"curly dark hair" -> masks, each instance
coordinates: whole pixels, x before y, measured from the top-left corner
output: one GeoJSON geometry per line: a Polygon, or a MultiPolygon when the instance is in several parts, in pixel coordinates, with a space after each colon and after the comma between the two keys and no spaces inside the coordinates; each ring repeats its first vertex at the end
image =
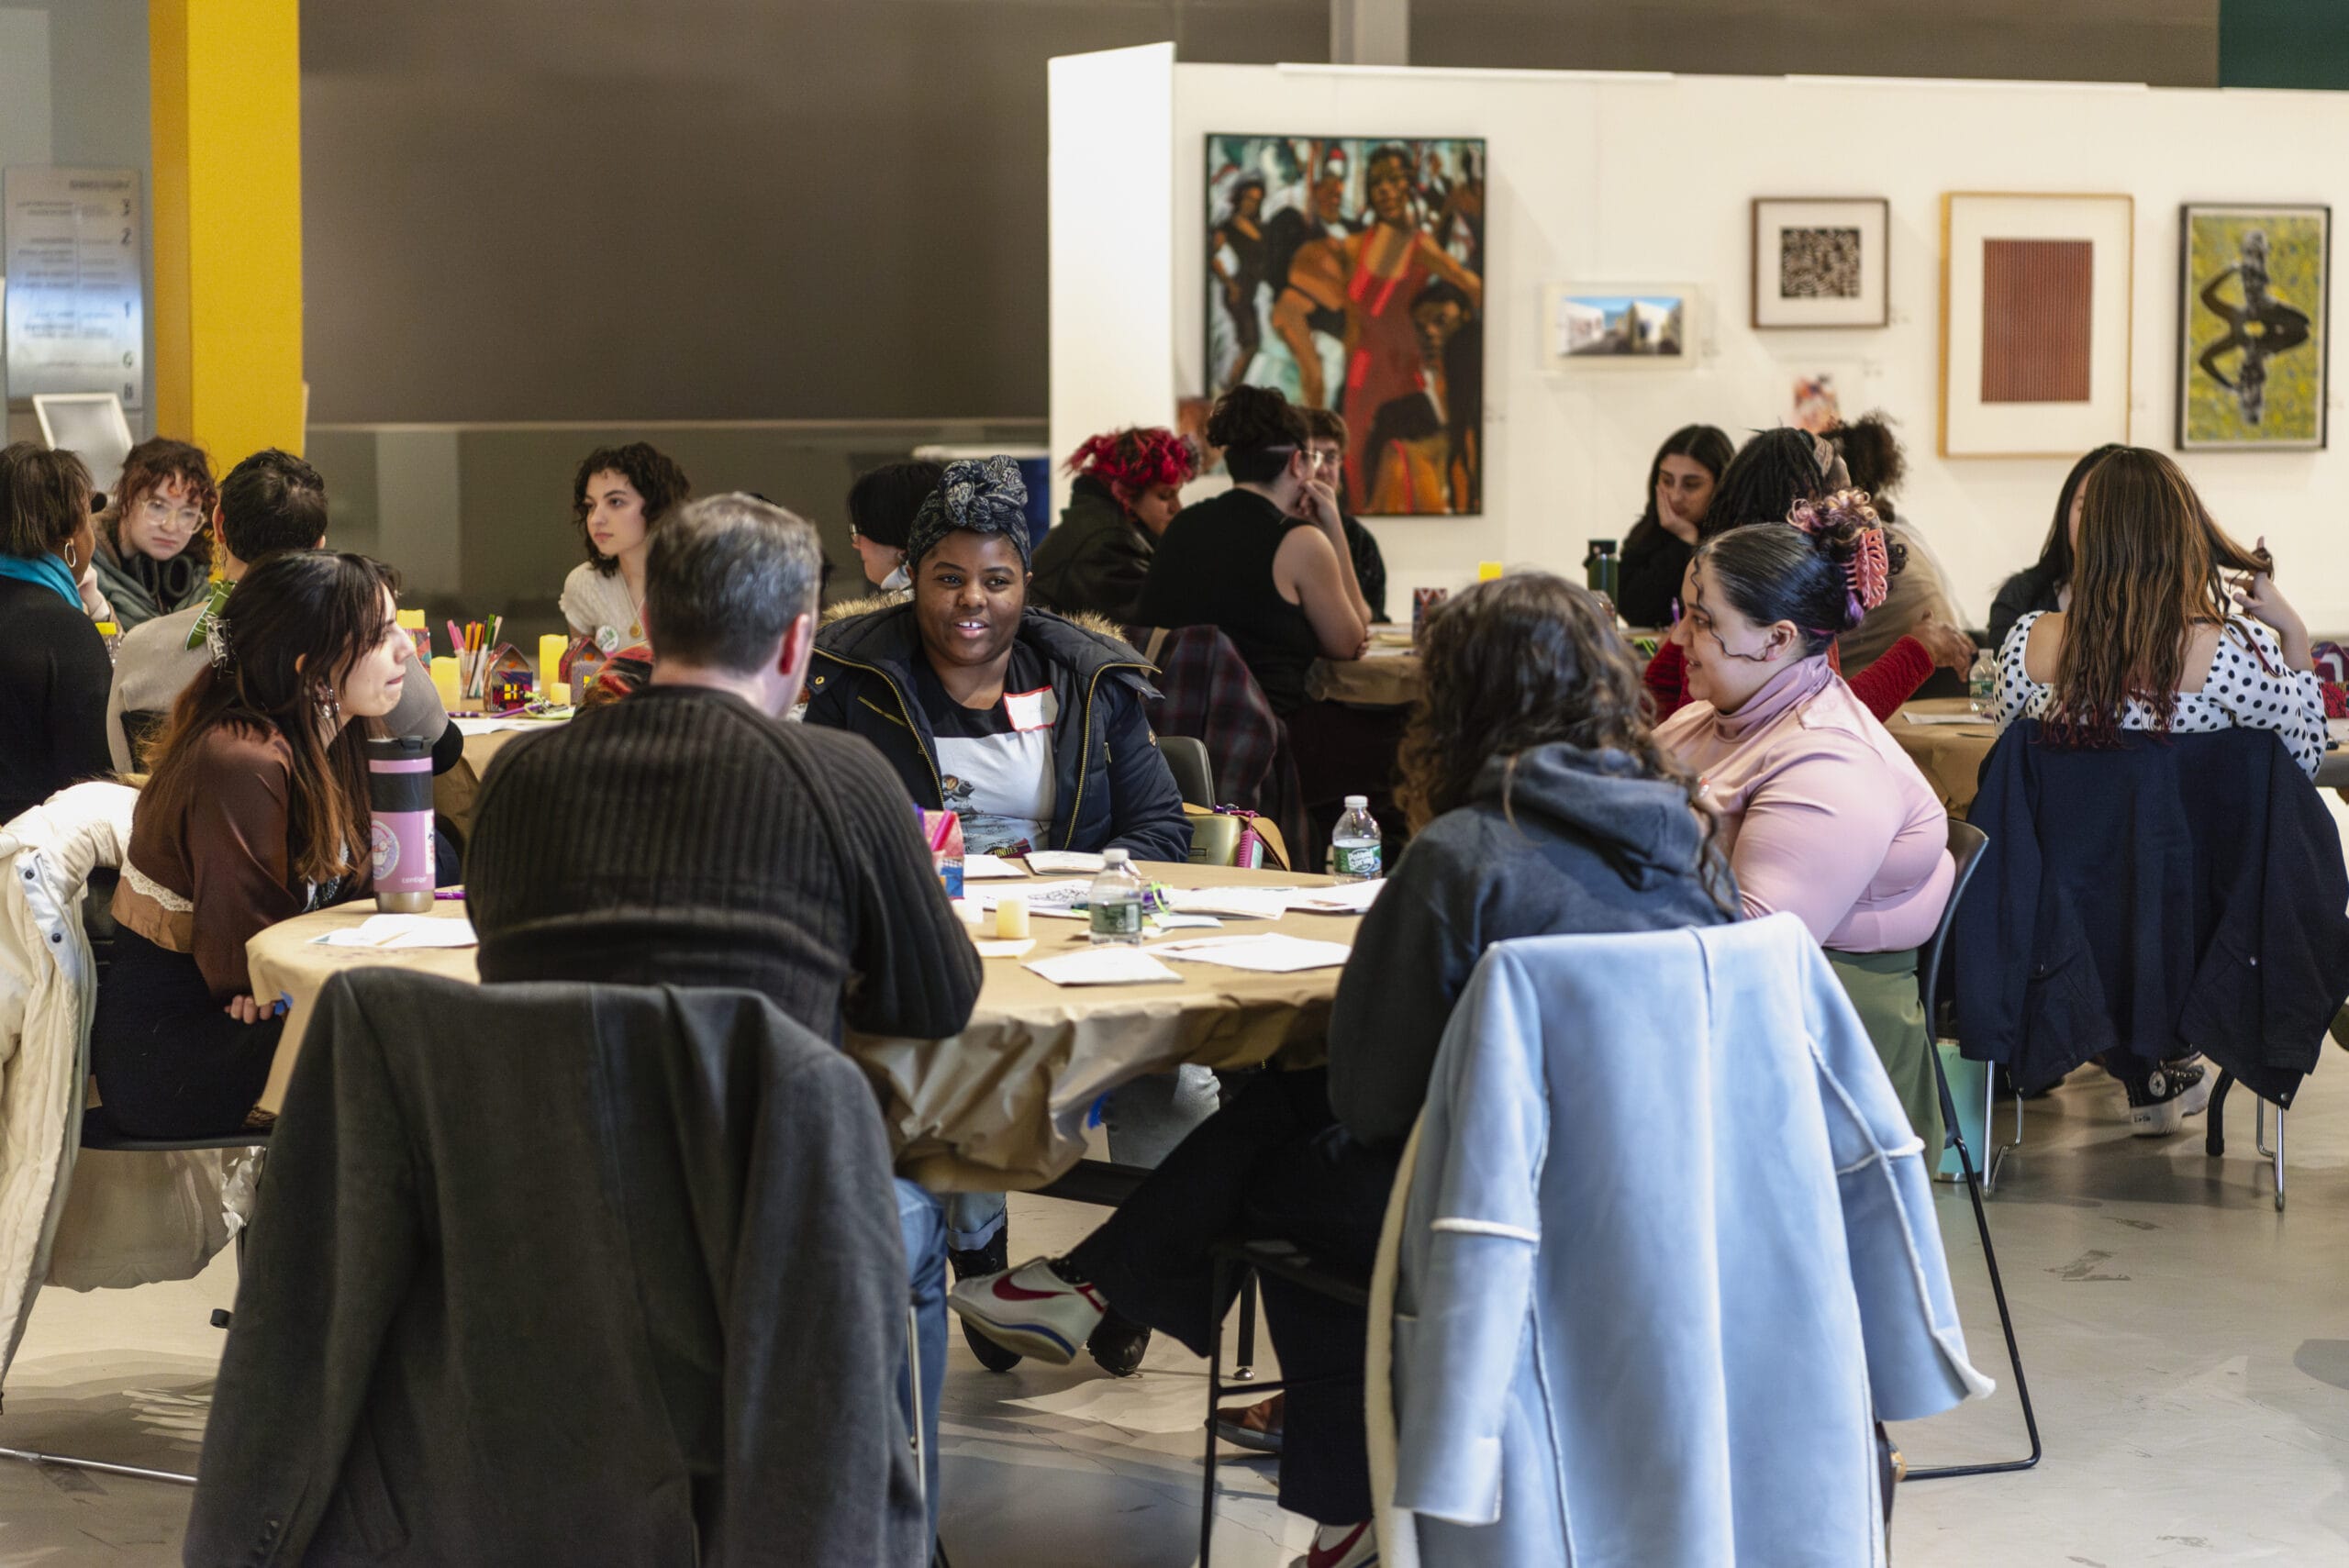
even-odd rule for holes
{"type": "Polygon", "coordinates": [[[637,442],[591,451],[575,471],[573,500],[574,519],[588,562],[598,573],[608,577],[618,570],[618,559],[598,551],[586,527],[594,506],[587,494],[588,484],[597,473],[611,472],[621,473],[642,498],[648,534],[692,495],[691,481],[672,458],[648,443],[637,442]]]}
{"type": "Polygon", "coordinates": [[[132,505],[139,503],[150,493],[175,479],[184,484],[189,503],[202,515],[203,521],[190,536],[180,555],[207,567],[211,561],[211,529],[217,495],[206,451],[193,444],[158,436],[139,442],[126,455],[121,473],[108,500],[117,537],[112,541],[118,552],[122,548],[118,531],[132,505]]]}
{"type": "Polygon", "coordinates": [[[1887,523],[1898,520],[1891,499],[1906,474],[1906,454],[1892,428],[1895,422],[1882,411],[1872,411],[1856,420],[1838,425],[1827,437],[1843,460],[1853,487],[1869,493],[1879,517],[1887,523]]]}
{"type": "Polygon", "coordinates": [[[1225,392],[1212,406],[1205,430],[1209,444],[1224,451],[1227,469],[1235,482],[1268,484],[1278,478],[1295,451],[1306,446],[1309,438],[1307,423],[1301,413],[1279,390],[1242,384],[1225,392]]]}
{"type": "Polygon", "coordinates": [[[1713,817],[1699,805],[1699,784],[1656,746],[1651,727],[1653,704],[1642,684],[1641,666],[1614,628],[1612,614],[1597,596],[1556,575],[1529,572],[1478,583],[1452,596],[1427,621],[1422,650],[1424,679],[1401,741],[1397,798],[1414,832],[1470,799],[1488,762],[1553,742],[1622,753],[1639,775],[1670,783],[1682,789],[1703,828],[1705,881],[1720,908],[1735,908],[1723,864],[1713,844],[1713,817]]]}
{"type": "Polygon", "coordinates": [[[1817,456],[1817,439],[1807,431],[1783,427],[1759,432],[1748,439],[1720,475],[1709,510],[1699,528],[1699,539],[1709,539],[1733,528],[1754,523],[1784,521],[1794,501],[1816,498],[1826,492],[1826,479],[1817,456]]]}

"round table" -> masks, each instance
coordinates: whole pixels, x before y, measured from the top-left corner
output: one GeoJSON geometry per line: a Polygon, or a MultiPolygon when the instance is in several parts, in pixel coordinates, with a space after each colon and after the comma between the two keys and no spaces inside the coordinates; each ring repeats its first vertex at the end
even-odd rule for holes
{"type": "MultiPolygon", "coordinates": [[[[1180,983],[1062,988],[1022,967],[1024,961],[1072,951],[1086,940],[1083,921],[1038,916],[1030,919],[1038,946],[1023,959],[985,959],[982,991],[968,1029],[948,1040],[915,1040],[852,1035],[846,1048],[874,1084],[901,1173],[936,1190],[1030,1190],[1063,1175],[1083,1155],[1086,1115],[1102,1094],[1135,1077],[1189,1062],[1227,1071],[1258,1064],[1284,1053],[1301,1065],[1319,1057],[1340,970],[1330,967],[1284,975],[1182,962],[1180,983]]],[[[362,964],[387,964],[465,980],[477,979],[476,949],[385,950],[317,945],[318,936],[357,925],[375,912],[372,899],[362,899],[272,926],[248,943],[248,962],[256,995],[285,994],[292,1006],[262,1106],[281,1105],[317,993],[334,972],[362,964]]],[[[1273,931],[1351,945],[1359,917],[1292,911],[1278,920],[1228,918],[1220,932],[1180,931],[1180,937],[1273,931]]],[[[1325,886],[1329,878],[1183,864],[1148,864],[1144,875],[1182,887],[1233,885],[1325,886]]],[[[454,901],[439,904],[435,915],[456,919],[464,907],[454,901]]],[[[973,889],[1017,889],[1020,882],[990,880],[973,889]]]]}
{"type": "MultiPolygon", "coordinates": [[[[1979,770],[1999,734],[1995,721],[1973,716],[1967,698],[1943,698],[1913,702],[1904,706],[1887,727],[1898,744],[1918,765],[1952,817],[1964,817],[1977,793],[1979,770]]],[[[2313,781],[2320,788],[2349,789],[2349,750],[2338,749],[2326,752],[2313,781]]],[[[2349,745],[2349,721],[2333,721],[2329,727],[2335,742],[2349,745]]]]}
{"type": "Polygon", "coordinates": [[[1423,679],[1420,656],[1411,647],[1375,644],[1365,657],[1353,660],[1318,660],[1308,672],[1307,688],[1308,697],[1362,706],[1392,707],[1406,706],[1417,699],[1423,679]]]}
{"type": "Polygon", "coordinates": [[[461,847],[469,837],[472,817],[482,779],[495,753],[519,737],[567,722],[568,713],[563,717],[540,719],[462,718],[454,720],[465,735],[460,763],[434,780],[434,808],[436,815],[449,818],[456,828],[461,847]]]}

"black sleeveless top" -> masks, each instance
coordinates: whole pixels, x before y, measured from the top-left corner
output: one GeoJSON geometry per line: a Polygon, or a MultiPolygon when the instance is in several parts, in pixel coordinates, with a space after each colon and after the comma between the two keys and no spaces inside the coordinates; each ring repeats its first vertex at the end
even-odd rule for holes
{"type": "Polygon", "coordinates": [[[1231,638],[1275,712],[1285,716],[1307,704],[1306,674],[1321,648],[1303,606],[1284,600],[1274,582],[1273,560],[1290,529],[1316,526],[1303,519],[1284,516],[1273,503],[1252,492],[1235,488],[1178,513],[1158,543],[1137,613],[1140,624],[1170,628],[1200,624],[1215,625],[1231,638]]]}

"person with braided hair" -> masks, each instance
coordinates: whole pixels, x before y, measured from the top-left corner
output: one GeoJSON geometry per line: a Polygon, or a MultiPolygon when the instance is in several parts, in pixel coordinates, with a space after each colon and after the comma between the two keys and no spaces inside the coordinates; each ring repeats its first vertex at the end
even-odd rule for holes
{"type": "Polygon", "coordinates": [[[1918,951],[1935,929],[1954,883],[1944,808],[1921,773],[1828,662],[1834,640],[1883,602],[1906,557],[1860,492],[1845,490],[1796,504],[1787,519],[1721,532],[1698,547],[1683,586],[1684,617],[1671,634],[1685,656],[1691,702],[1657,728],[1658,747],[1703,781],[1748,918],[1792,911],[1820,943],[1865,1022],[1914,1127],[1930,1151],[1941,1148],[1942,1122],[1917,975],[1918,951]]]}
{"type": "Polygon", "coordinates": [[[1186,439],[1170,429],[1154,428],[1129,428],[1089,438],[1066,462],[1074,477],[1070,500],[1059,522],[1034,553],[1031,594],[1041,606],[1066,614],[1090,612],[1123,625],[1132,624],[1157,541],[1181,508],[1180,488],[1197,474],[1197,456],[1186,439]]]}

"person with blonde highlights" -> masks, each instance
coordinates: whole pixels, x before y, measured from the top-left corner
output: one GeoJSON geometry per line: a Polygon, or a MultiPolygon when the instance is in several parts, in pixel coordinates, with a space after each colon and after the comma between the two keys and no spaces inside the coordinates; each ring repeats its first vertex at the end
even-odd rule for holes
{"type": "MultiPolygon", "coordinates": [[[[1409,719],[1401,798],[1419,832],[1363,922],[1332,1007],[1327,1069],[1261,1073],[1184,1141],[1109,1221],[1068,1253],[958,1284],[949,1302],[979,1333],[1030,1354],[1064,1363],[1110,1309],[1165,1330],[1204,1355],[1230,1302],[1211,1302],[1214,1243],[1229,1234],[1286,1239],[1333,1266],[1368,1271],[1403,1142],[1420,1110],[1452,1010],[1488,944],[1515,938],[1689,929],[1732,920],[1738,902],[1687,774],[1669,762],[1649,732],[1638,668],[1597,597],[1553,575],[1520,574],[1478,584],[1453,598],[1427,626],[1425,695],[1409,719]]],[[[1284,1411],[1228,1412],[1219,1424],[1281,1451],[1281,1506],[1318,1522],[1312,1562],[1351,1568],[1375,1560],[1363,1399],[1366,1315],[1268,1276],[1262,1283],[1270,1329],[1288,1384],[1284,1411]]]]}

